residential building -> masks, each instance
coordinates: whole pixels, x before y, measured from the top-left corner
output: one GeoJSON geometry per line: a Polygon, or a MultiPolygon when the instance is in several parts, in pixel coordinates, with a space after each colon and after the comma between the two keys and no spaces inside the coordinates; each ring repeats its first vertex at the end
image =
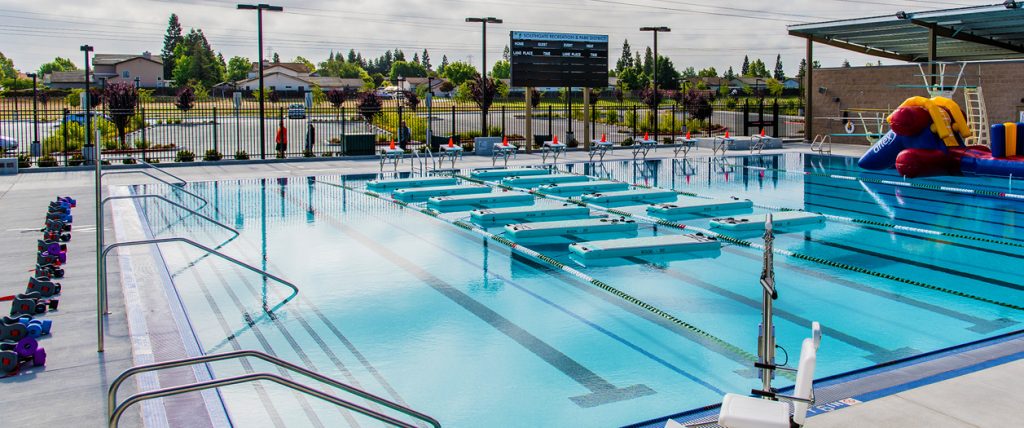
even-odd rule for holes
{"type": "MultiPolygon", "coordinates": [[[[104,80],[108,83],[123,81],[135,84],[137,78],[140,88],[156,88],[165,87],[167,82],[163,80],[163,66],[161,57],[152,55],[149,51],[141,54],[95,54],[92,61],[90,85],[102,85],[104,80]]],[[[43,84],[54,89],[84,88],[85,84],[84,71],[70,71],[68,72],[53,72],[43,76],[43,84]]]]}

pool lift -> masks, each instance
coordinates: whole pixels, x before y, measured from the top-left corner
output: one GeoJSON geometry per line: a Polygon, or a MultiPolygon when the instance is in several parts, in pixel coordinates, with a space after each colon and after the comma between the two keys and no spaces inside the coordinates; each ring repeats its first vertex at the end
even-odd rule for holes
{"type": "MultiPolygon", "coordinates": [[[[819,322],[812,322],[812,337],[803,340],[798,368],[794,369],[775,364],[774,353],[776,346],[773,321],[773,303],[778,297],[774,275],[774,259],[772,214],[769,214],[765,227],[763,265],[760,281],[762,288],[762,317],[758,334],[758,361],[753,365],[760,370],[759,376],[763,387],[751,391],[752,396],[729,393],[724,396],[717,420],[688,425],[686,427],[722,426],[728,428],[786,428],[803,426],[809,406],[814,403],[813,374],[816,364],[816,354],[821,338],[819,322]],[[771,383],[776,370],[796,373],[796,382],[793,395],[780,395],[771,383]],[[790,405],[778,399],[784,399],[793,403],[793,412],[790,414],[790,405]]],[[[680,428],[684,426],[670,419],[665,428],[680,428]]]]}

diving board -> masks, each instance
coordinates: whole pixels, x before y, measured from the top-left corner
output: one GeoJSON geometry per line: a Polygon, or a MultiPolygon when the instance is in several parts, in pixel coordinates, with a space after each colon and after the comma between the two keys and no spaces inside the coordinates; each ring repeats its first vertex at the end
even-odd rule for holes
{"type": "Polygon", "coordinates": [[[372,190],[387,191],[405,188],[424,187],[430,187],[456,185],[459,182],[453,177],[412,177],[414,178],[394,179],[382,179],[372,180],[366,183],[367,188],[372,190]]]}
{"type": "Polygon", "coordinates": [[[502,192],[498,193],[474,194],[469,194],[429,197],[428,204],[441,207],[464,206],[475,206],[484,207],[494,205],[508,204],[529,205],[534,203],[535,197],[531,194],[519,192],[502,192]]]}
{"type": "Polygon", "coordinates": [[[544,175],[550,174],[550,170],[546,169],[534,168],[489,168],[487,169],[481,169],[472,171],[470,175],[474,178],[481,179],[503,178],[517,176],[521,177],[525,176],[544,175]]]}
{"type": "Polygon", "coordinates": [[[570,174],[549,174],[547,175],[538,175],[515,177],[509,177],[502,180],[502,184],[514,187],[528,188],[547,184],[564,183],[585,182],[590,180],[590,177],[584,175],[570,174]]]}
{"type": "Polygon", "coordinates": [[[718,240],[709,236],[689,234],[685,235],[664,235],[649,237],[625,238],[582,242],[570,244],[569,249],[572,253],[588,259],[638,256],[645,256],[674,253],[702,251],[711,251],[720,249],[720,244],[718,240]]]}
{"type": "Polygon", "coordinates": [[[597,219],[564,220],[505,225],[505,230],[513,239],[531,238],[602,233],[625,232],[634,232],[638,229],[636,222],[632,220],[620,219],[601,218],[597,219]]]}
{"type": "Polygon", "coordinates": [[[554,207],[515,207],[483,209],[475,210],[471,212],[471,219],[476,222],[481,223],[492,223],[501,221],[518,220],[528,220],[552,218],[583,218],[591,216],[588,208],[575,205],[565,205],[554,207]]]}
{"type": "Polygon", "coordinates": [[[543,185],[536,189],[543,193],[554,195],[560,195],[577,196],[590,193],[605,192],[628,190],[630,185],[623,182],[619,182],[603,180],[591,181],[575,183],[559,183],[543,185]]]}
{"type": "Polygon", "coordinates": [[[485,186],[440,186],[438,187],[426,187],[398,189],[392,194],[396,199],[407,202],[411,202],[424,201],[432,197],[457,195],[490,193],[492,188],[485,186]]]}
{"type": "MultiPolygon", "coordinates": [[[[767,214],[752,214],[741,216],[718,218],[711,220],[711,227],[742,231],[757,230],[764,230],[767,219],[767,214]]],[[[772,214],[773,226],[777,228],[789,226],[795,226],[824,223],[825,219],[824,215],[800,211],[783,211],[772,214]]]]}
{"type": "Polygon", "coordinates": [[[674,191],[662,189],[636,189],[628,190],[588,194],[582,196],[582,201],[586,203],[594,203],[599,204],[625,202],[639,202],[637,203],[649,202],[671,198],[675,198],[677,195],[674,191]]]}
{"type": "Polygon", "coordinates": [[[727,199],[710,199],[686,198],[673,203],[652,204],[646,208],[649,214],[665,217],[672,217],[681,215],[728,210],[749,209],[753,206],[751,200],[742,200],[737,198],[727,199]]]}

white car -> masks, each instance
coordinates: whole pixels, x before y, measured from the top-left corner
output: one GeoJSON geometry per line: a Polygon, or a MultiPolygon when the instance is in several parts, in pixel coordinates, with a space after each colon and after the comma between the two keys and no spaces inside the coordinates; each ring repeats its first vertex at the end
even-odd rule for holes
{"type": "Polygon", "coordinates": [[[4,136],[0,136],[0,152],[14,152],[18,150],[19,145],[18,141],[12,138],[4,136]]]}
{"type": "Polygon", "coordinates": [[[291,104],[288,109],[288,119],[306,119],[306,107],[302,104],[291,104]]]}

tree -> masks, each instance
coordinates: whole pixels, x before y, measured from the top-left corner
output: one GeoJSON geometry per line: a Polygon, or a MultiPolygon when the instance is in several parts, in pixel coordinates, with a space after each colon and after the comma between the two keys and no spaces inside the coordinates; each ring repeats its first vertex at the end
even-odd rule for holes
{"type": "Polygon", "coordinates": [[[294,60],[293,62],[298,63],[304,64],[306,66],[310,73],[312,73],[316,72],[316,68],[314,63],[311,61],[301,56],[297,56],[294,60]]]}
{"type": "Polygon", "coordinates": [[[640,66],[635,65],[625,69],[619,74],[618,83],[624,90],[631,91],[640,89],[650,85],[650,80],[647,74],[645,74],[640,66]]]}
{"type": "Polygon", "coordinates": [[[850,62],[846,59],[844,59],[841,66],[844,68],[850,68],[851,66],[850,62]]]}
{"type": "Polygon", "coordinates": [[[402,96],[404,100],[407,107],[414,111],[416,110],[420,102],[419,98],[414,91],[402,91],[402,96]]]}
{"type": "Polygon", "coordinates": [[[393,57],[393,61],[406,61],[404,52],[397,48],[395,48],[394,51],[393,57]]]}
{"type": "Polygon", "coordinates": [[[643,63],[643,69],[644,73],[650,76],[653,70],[653,52],[650,47],[647,47],[644,58],[643,63]]]}
{"type": "Polygon", "coordinates": [[[18,71],[15,69],[13,61],[2,53],[0,53],[0,79],[4,80],[9,79],[17,79],[18,75],[18,71]]]}
{"type": "Polygon", "coordinates": [[[77,66],[68,58],[57,57],[52,61],[41,65],[38,71],[39,77],[53,72],[59,72],[74,71],[78,70],[77,66]]]}
{"type": "Polygon", "coordinates": [[[770,95],[774,97],[778,97],[782,95],[784,89],[784,85],[778,79],[770,78],[766,80],[767,89],[770,95]]]}
{"type": "Polygon", "coordinates": [[[135,115],[135,111],[138,104],[138,93],[133,83],[123,81],[112,83],[106,86],[104,97],[106,101],[109,115],[117,130],[121,148],[126,146],[126,130],[131,118],[135,115]]]}
{"type": "Polygon", "coordinates": [[[326,100],[336,109],[340,109],[347,99],[349,94],[345,91],[337,89],[332,89],[326,93],[326,100]]]}
{"type": "Polygon", "coordinates": [[[441,63],[438,69],[438,72],[443,76],[445,70],[449,64],[449,63],[448,59],[446,55],[444,55],[443,54],[441,63]]]}
{"type": "Polygon", "coordinates": [[[536,109],[540,105],[543,94],[535,88],[531,88],[530,97],[531,107],[536,109]]]}
{"type": "Polygon", "coordinates": [[[228,61],[226,73],[226,79],[229,81],[234,82],[246,79],[253,63],[247,58],[239,56],[234,56],[228,61]]]}
{"type": "MultiPolygon", "coordinates": [[[[340,54],[329,58],[325,61],[320,63],[317,69],[317,73],[323,77],[358,78],[368,83],[372,83],[373,80],[367,71],[356,61],[345,61],[340,54]]],[[[350,51],[350,57],[355,57],[354,51],[350,51]]]]}
{"type": "Polygon", "coordinates": [[[430,57],[428,52],[427,49],[424,49],[420,60],[421,64],[429,71],[432,69],[430,61],[430,57]]]}
{"type": "MultiPolygon", "coordinates": [[[[663,56],[659,55],[657,78],[657,86],[661,89],[675,90],[680,88],[680,74],[674,66],[671,60],[663,56]]],[[[693,73],[693,77],[697,75],[690,66],[687,70],[693,73]]]]}
{"type": "Polygon", "coordinates": [[[499,79],[506,79],[510,78],[510,65],[509,61],[505,60],[500,60],[495,63],[490,74],[492,78],[499,79]]]}
{"type": "Polygon", "coordinates": [[[741,69],[741,75],[744,76],[748,76],[749,74],[750,64],[749,57],[745,55],[743,63],[741,69]]]}
{"type": "Polygon", "coordinates": [[[664,95],[662,91],[656,91],[650,87],[645,87],[640,93],[640,98],[641,102],[649,108],[653,110],[660,104],[662,100],[664,95]]]}
{"type": "Polygon", "coordinates": [[[805,78],[807,64],[806,59],[801,59],[798,69],[797,73],[795,77],[800,83],[801,87],[803,86],[804,76],[805,78]]]}
{"type": "Polygon", "coordinates": [[[452,83],[453,85],[458,86],[467,81],[479,75],[478,71],[471,65],[465,62],[458,61],[445,66],[441,74],[441,75],[452,83]]]}
{"type": "Polygon", "coordinates": [[[723,78],[727,80],[731,80],[735,78],[737,76],[736,75],[732,67],[731,65],[723,76],[723,78]]]}
{"type": "Polygon", "coordinates": [[[616,63],[615,69],[616,73],[621,73],[628,68],[633,67],[633,56],[631,48],[627,38],[623,43],[622,53],[619,59],[616,63]]]}
{"type": "Polygon", "coordinates": [[[756,59],[749,63],[747,73],[744,74],[744,76],[749,77],[755,77],[766,78],[771,76],[771,73],[767,69],[765,64],[761,59],[756,59]]]}
{"type": "Polygon", "coordinates": [[[387,78],[381,73],[374,73],[374,74],[370,76],[372,80],[368,83],[372,83],[373,87],[380,87],[387,78]]]}
{"type": "Polygon", "coordinates": [[[713,111],[710,97],[706,91],[699,91],[691,89],[683,95],[682,102],[688,115],[701,121],[709,119],[712,115],[713,111]]]}
{"type": "Polygon", "coordinates": [[[206,87],[211,87],[223,80],[223,70],[217,57],[213,52],[202,30],[193,29],[186,35],[184,39],[175,49],[175,65],[173,75],[174,83],[180,87],[194,81],[206,87]]]}
{"type": "Polygon", "coordinates": [[[163,76],[164,80],[168,80],[172,79],[174,70],[176,65],[176,58],[175,54],[177,46],[183,41],[182,30],[179,20],[176,14],[171,14],[168,23],[168,27],[165,35],[163,48],[161,52],[161,56],[163,63],[163,76]]]}
{"type": "Polygon", "coordinates": [[[420,64],[415,62],[397,61],[393,63],[389,73],[389,80],[393,82],[397,81],[399,77],[427,77],[427,69],[420,64]]]}
{"type": "MultiPolygon", "coordinates": [[[[698,77],[698,74],[695,68],[691,66],[689,66],[680,73],[680,76],[685,79],[690,79],[698,77]]],[[[659,71],[660,73],[660,68],[659,71]]]]}
{"type": "Polygon", "coordinates": [[[416,64],[421,64],[420,60],[419,55],[418,53],[414,53],[414,56],[412,62],[416,64]]]}
{"type": "Polygon", "coordinates": [[[357,110],[367,121],[371,123],[375,117],[381,113],[382,103],[379,97],[372,91],[360,93],[357,105],[357,110]]]}
{"type": "Polygon", "coordinates": [[[709,78],[718,77],[718,73],[715,67],[708,67],[699,71],[697,74],[698,77],[709,78]]]}
{"type": "Polygon", "coordinates": [[[785,80],[785,72],[783,67],[781,58],[781,54],[778,53],[772,77],[776,80],[779,81],[785,80]]]}
{"type": "Polygon", "coordinates": [[[272,63],[277,64],[281,63],[279,54],[276,52],[275,52],[272,57],[272,63]]]}
{"type": "Polygon", "coordinates": [[[486,82],[482,76],[476,75],[465,83],[468,85],[470,99],[486,114],[493,102],[495,96],[498,91],[499,82],[492,78],[488,78],[486,82]]]}
{"type": "Polygon", "coordinates": [[[184,86],[178,90],[176,99],[175,106],[179,109],[186,112],[194,107],[195,101],[195,96],[194,92],[192,88],[188,86],[184,86]]]}

